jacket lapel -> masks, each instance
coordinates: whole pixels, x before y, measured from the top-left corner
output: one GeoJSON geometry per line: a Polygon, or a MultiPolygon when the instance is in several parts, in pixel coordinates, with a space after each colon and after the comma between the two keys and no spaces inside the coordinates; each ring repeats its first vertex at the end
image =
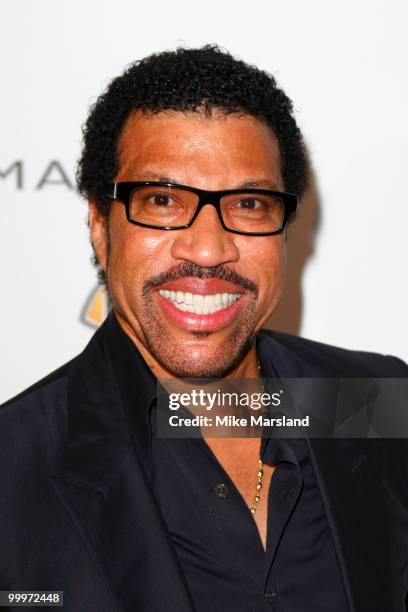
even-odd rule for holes
{"type": "Polygon", "coordinates": [[[385,507],[380,475],[381,471],[380,459],[382,454],[382,440],[330,439],[308,439],[311,457],[332,533],[347,594],[353,611],[368,610],[375,612],[393,608],[390,601],[388,607],[380,594],[389,591],[393,576],[392,559],[390,555],[391,542],[386,523],[387,511],[385,507]]]}
{"type": "MultiPolygon", "coordinates": [[[[386,512],[384,507],[379,474],[381,469],[380,462],[384,440],[372,439],[310,438],[306,440],[331,531],[349,605],[352,612],[367,610],[374,612],[392,609],[378,593],[388,589],[392,579],[392,568],[389,545],[383,523],[386,512]]],[[[260,333],[258,341],[258,348],[266,376],[273,377],[277,375],[281,378],[333,378],[333,406],[329,401],[330,393],[326,394],[317,413],[327,410],[333,412],[326,422],[335,417],[337,389],[334,375],[312,359],[306,359],[271,336],[260,333]],[[266,365],[275,363],[275,372],[266,365]]],[[[317,408],[314,404],[309,410],[305,405],[302,410],[303,414],[311,413],[317,408]]],[[[316,394],[311,393],[312,397],[316,400],[316,394]]]]}
{"type": "Polygon", "coordinates": [[[111,596],[112,610],[123,612],[165,611],[172,609],[182,612],[190,612],[193,608],[178,564],[144,473],[142,465],[143,457],[133,439],[113,370],[109,348],[106,338],[106,321],[76,361],[70,374],[68,386],[68,431],[63,472],[51,477],[52,484],[76,526],[111,596]]]}

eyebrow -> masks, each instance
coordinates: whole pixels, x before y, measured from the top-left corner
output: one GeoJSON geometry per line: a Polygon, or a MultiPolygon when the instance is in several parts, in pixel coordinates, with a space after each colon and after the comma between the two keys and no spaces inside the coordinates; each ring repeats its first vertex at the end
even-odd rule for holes
{"type": "MultiPolygon", "coordinates": [[[[276,190],[278,187],[275,181],[268,179],[250,179],[230,188],[235,189],[242,189],[261,188],[273,190],[276,190]]],[[[154,181],[178,184],[182,184],[174,177],[168,176],[153,172],[144,172],[142,176],[139,177],[135,180],[145,181],[154,180],[154,181]]]]}
{"type": "Polygon", "coordinates": [[[275,181],[267,179],[254,179],[246,181],[245,182],[237,186],[237,188],[244,188],[242,189],[251,188],[260,188],[273,189],[277,189],[277,185],[275,181]]]}

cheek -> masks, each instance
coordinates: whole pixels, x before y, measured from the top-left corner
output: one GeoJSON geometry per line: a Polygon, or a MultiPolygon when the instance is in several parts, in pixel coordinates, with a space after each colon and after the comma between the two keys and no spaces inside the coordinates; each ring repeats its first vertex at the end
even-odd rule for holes
{"type": "Polygon", "coordinates": [[[259,298],[262,300],[265,296],[269,296],[279,290],[284,281],[286,268],[286,243],[282,235],[256,239],[241,246],[241,254],[246,254],[241,257],[241,261],[247,268],[251,275],[258,284],[259,288],[259,298]]]}
{"type": "Polygon", "coordinates": [[[258,281],[259,290],[258,299],[258,313],[260,318],[259,325],[264,324],[274,311],[280,300],[284,289],[286,268],[286,248],[285,241],[278,236],[270,237],[270,241],[265,241],[261,254],[257,259],[258,264],[256,270],[258,281]]]}
{"type": "Polygon", "coordinates": [[[111,252],[109,260],[110,285],[122,285],[125,292],[139,292],[141,284],[150,276],[154,275],[163,270],[163,264],[167,259],[165,254],[169,252],[168,239],[159,232],[152,233],[151,229],[128,225],[120,228],[112,228],[111,235],[111,252]]]}
{"type": "Polygon", "coordinates": [[[265,271],[269,278],[269,282],[273,282],[274,278],[276,282],[280,282],[285,278],[287,258],[286,244],[283,239],[279,239],[272,249],[265,250],[265,258],[264,262],[265,266],[265,271]]]}

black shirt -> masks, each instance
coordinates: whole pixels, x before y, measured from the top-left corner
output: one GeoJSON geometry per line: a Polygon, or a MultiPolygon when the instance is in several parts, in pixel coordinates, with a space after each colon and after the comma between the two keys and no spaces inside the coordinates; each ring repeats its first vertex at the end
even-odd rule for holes
{"type": "MultiPolygon", "coordinates": [[[[262,440],[261,458],[264,463],[276,466],[269,490],[266,552],[264,551],[255,522],[244,500],[204,440],[200,438],[180,439],[157,438],[155,434],[156,380],[133,344],[111,313],[108,326],[109,338],[122,397],[133,425],[145,432],[148,451],[145,457],[145,469],[197,612],[257,612],[274,610],[280,612],[343,612],[349,611],[331,534],[305,440],[266,438],[262,440]]],[[[267,378],[279,375],[279,364],[271,365],[263,356],[259,346],[257,350],[263,373],[267,378]]]]}

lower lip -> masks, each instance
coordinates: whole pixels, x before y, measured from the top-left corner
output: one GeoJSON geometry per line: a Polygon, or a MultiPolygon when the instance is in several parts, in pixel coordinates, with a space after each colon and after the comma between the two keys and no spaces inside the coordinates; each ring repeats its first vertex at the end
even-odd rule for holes
{"type": "Polygon", "coordinates": [[[177,326],[190,331],[215,331],[228,326],[238,315],[243,305],[243,297],[236,300],[233,304],[214,313],[201,315],[179,310],[170,300],[156,292],[157,297],[161,306],[165,313],[172,321],[177,326]]]}

